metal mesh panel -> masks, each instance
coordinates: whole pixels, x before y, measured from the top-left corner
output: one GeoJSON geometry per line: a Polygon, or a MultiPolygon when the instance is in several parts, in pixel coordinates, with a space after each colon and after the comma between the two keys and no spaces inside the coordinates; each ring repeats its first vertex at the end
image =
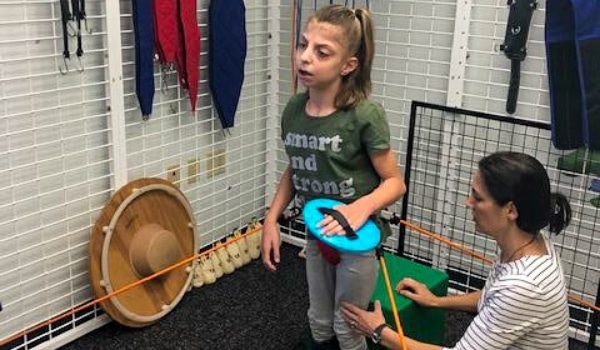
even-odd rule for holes
{"type": "MultiPolygon", "coordinates": [[[[558,236],[551,236],[561,257],[570,293],[592,303],[596,300],[600,275],[597,252],[600,248],[600,236],[598,230],[600,217],[597,209],[589,201],[599,195],[589,190],[589,184],[596,175],[574,173],[558,167],[558,159],[570,153],[552,148],[548,124],[522,120],[420,103],[416,103],[411,117],[414,121],[414,138],[410,140],[412,148],[410,156],[408,207],[407,219],[421,227],[441,235],[491,258],[495,256],[497,247],[494,241],[476,232],[470,213],[464,203],[470,191],[471,176],[477,168],[477,162],[485,155],[498,151],[516,151],[532,155],[545,165],[551,180],[552,190],[563,193],[570,201],[573,211],[572,224],[558,236]]],[[[489,270],[489,265],[475,258],[431,241],[426,237],[408,230],[404,244],[405,255],[447,271],[451,278],[451,287],[460,291],[467,291],[481,288],[489,270]]],[[[590,332],[592,310],[571,303],[571,324],[576,334],[590,332]]]]}

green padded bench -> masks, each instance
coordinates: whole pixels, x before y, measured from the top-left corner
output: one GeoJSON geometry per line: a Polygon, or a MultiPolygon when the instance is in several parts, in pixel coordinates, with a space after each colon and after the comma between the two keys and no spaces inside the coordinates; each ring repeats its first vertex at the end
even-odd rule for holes
{"type": "MultiPolygon", "coordinates": [[[[434,344],[442,344],[444,337],[444,333],[446,313],[444,309],[438,309],[422,307],[409,299],[400,295],[394,291],[395,300],[404,334],[416,340],[434,344]]],[[[448,277],[446,273],[386,252],[384,256],[392,289],[396,286],[400,280],[406,277],[410,277],[425,284],[433,293],[439,296],[447,296],[448,282],[448,277]]],[[[381,269],[371,301],[379,300],[387,322],[396,330],[395,322],[385,284],[383,273],[381,269]]],[[[369,342],[369,349],[382,349],[384,348],[369,342]]]]}

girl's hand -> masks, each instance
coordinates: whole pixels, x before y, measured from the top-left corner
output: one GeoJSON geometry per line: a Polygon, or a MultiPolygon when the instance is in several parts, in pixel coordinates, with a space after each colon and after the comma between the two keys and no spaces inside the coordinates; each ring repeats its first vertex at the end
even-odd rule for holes
{"type": "Polygon", "coordinates": [[[398,293],[414,301],[422,306],[432,307],[436,307],[438,299],[425,285],[411,278],[403,278],[398,284],[395,289],[398,293]]]}
{"type": "Polygon", "coordinates": [[[263,263],[266,269],[272,271],[276,271],[276,266],[280,261],[280,236],[278,228],[276,223],[270,223],[270,224],[265,221],[263,228],[261,243],[261,255],[263,263]]]}
{"type": "MultiPolygon", "coordinates": [[[[346,205],[341,205],[334,208],[337,211],[344,217],[352,229],[356,231],[368,220],[371,213],[364,209],[354,203],[346,205]]],[[[341,235],[345,235],[346,233],[344,229],[340,223],[332,217],[328,215],[325,215],[324,219],[319,222],[318,226],[321,230],[321,234],[329,236],[334,234],[341,235]]]]}

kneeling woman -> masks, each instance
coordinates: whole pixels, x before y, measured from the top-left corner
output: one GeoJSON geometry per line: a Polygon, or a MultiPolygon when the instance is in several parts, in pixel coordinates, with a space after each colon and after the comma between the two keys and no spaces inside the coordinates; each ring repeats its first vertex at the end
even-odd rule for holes
{"type": "MultiPolygon", "coordinates": [[[[568,349],[568,334],[569,318],[565,280],[559,257],[548,238],[540,230],[548,225],[548,232],[559,233],[569,224],[571,216],[570,204],[562,194],[551,193],[549,178],[544,168],[535,158],[521,153],[500,152],[484,157],[479,163],[478,170],[473,176],[471,192],[465,204],[471,209],[477,230],[495,239],[500,249],[499,257],[491,269],[483,290],[461,295],[438,297],[434,295],[422,284],[412,279],[402,279],[395,290],[422,306],[476,312],[476,316],[464,335],[452,349],[568,349]]],[[[355,326],[355,330],[370,337],[377,328],[381,333],[381,343],[391,349],[401,349],[400,339],[392,329],[386,326],[379,302],[375,302],[375,311],[368,312],[350,304],[343,304],[342,310],[345,320],[355,326]]],[[[412,350],[447,349],[436,345],[425,344],[406,337],[407,348],[412,350]]]]}

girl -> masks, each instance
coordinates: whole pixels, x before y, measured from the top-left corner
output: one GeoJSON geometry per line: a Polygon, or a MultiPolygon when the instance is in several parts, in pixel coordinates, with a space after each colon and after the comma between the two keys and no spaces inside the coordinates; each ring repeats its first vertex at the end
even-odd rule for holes
{"type": "MultiPolygon", "coordinates": [[[[381,106],[368,99],[371,89],[370,73],[374,54],[373,26],[370,13],[365,9],[353,10],[340,5],[329,5],[315,12],[308,20],[295,54],[296,71],[300,83],[306,87],[306,92],[292,97],[284,110],[282,117],[282,137],[290,163],[284,172],[264,223],[262,242],[262,260],[267,269],[274,271],[279,260],[279,235],[276,224],[278,218],[295,196],[301,202],[316,198],[329,198],[341,201],[346,204],[336,208],[355,230],[361,227],[369,217],[399,199],[405,191],[405,185],[396,163],[396,157],[390,146],[389,126],[381,106]]],[[[339,261],[325,257],[313,236],[307,238],[306,254],[310,304],[308,315],[314,349],[334,349],[338,346],[343,349],[367,349],[365,338],[351,330],[341,317],[339,306],[341,301],[347,301],[366,307],[374,290],[378,268],[374,251],[358,254],[339,254],[339,261]]],[[[319,224],[322,235],[345,234],[339,223],[327,215],[319,224]]],[[[389,226],[377,220],[384,240],[390,232],[389,226]]]]}
{"type": "MultiPolygon", "coordinates": [[[[551,193],[549,177],[540,162],[526,154],[510,152],[498,152],[483,158],[479,163],[479,168],[473,177],[471,193],[466,202],[472,212],[476,230],[488,235],[497,242],[501,253],[491,270],[483,290],[461,295],[438,297],[434,295],[422,284],[408,277],[400,282],[395,290],[423,306],[478,312],[464,335],[453,348],[444,348],[437,345],[425,344],[406,337],[406,345],[409,350],[512,349],[568,349],[569,314],[565,279],[559,257],[548,238],[539,231],[548,225],[548,232],[557,234],[569,224],[571,216],[570,206],[566,198],[558,193],[551,193]]],[[[342,305],[342,312],[348,323],[356,325],[357,332],[381,339],[382,344],[391,349],[402,349],[398,335],[385,324],[380,305],[377,301],[374,312],[366,312],[363,308],[348,304],[342,305]]]]}

